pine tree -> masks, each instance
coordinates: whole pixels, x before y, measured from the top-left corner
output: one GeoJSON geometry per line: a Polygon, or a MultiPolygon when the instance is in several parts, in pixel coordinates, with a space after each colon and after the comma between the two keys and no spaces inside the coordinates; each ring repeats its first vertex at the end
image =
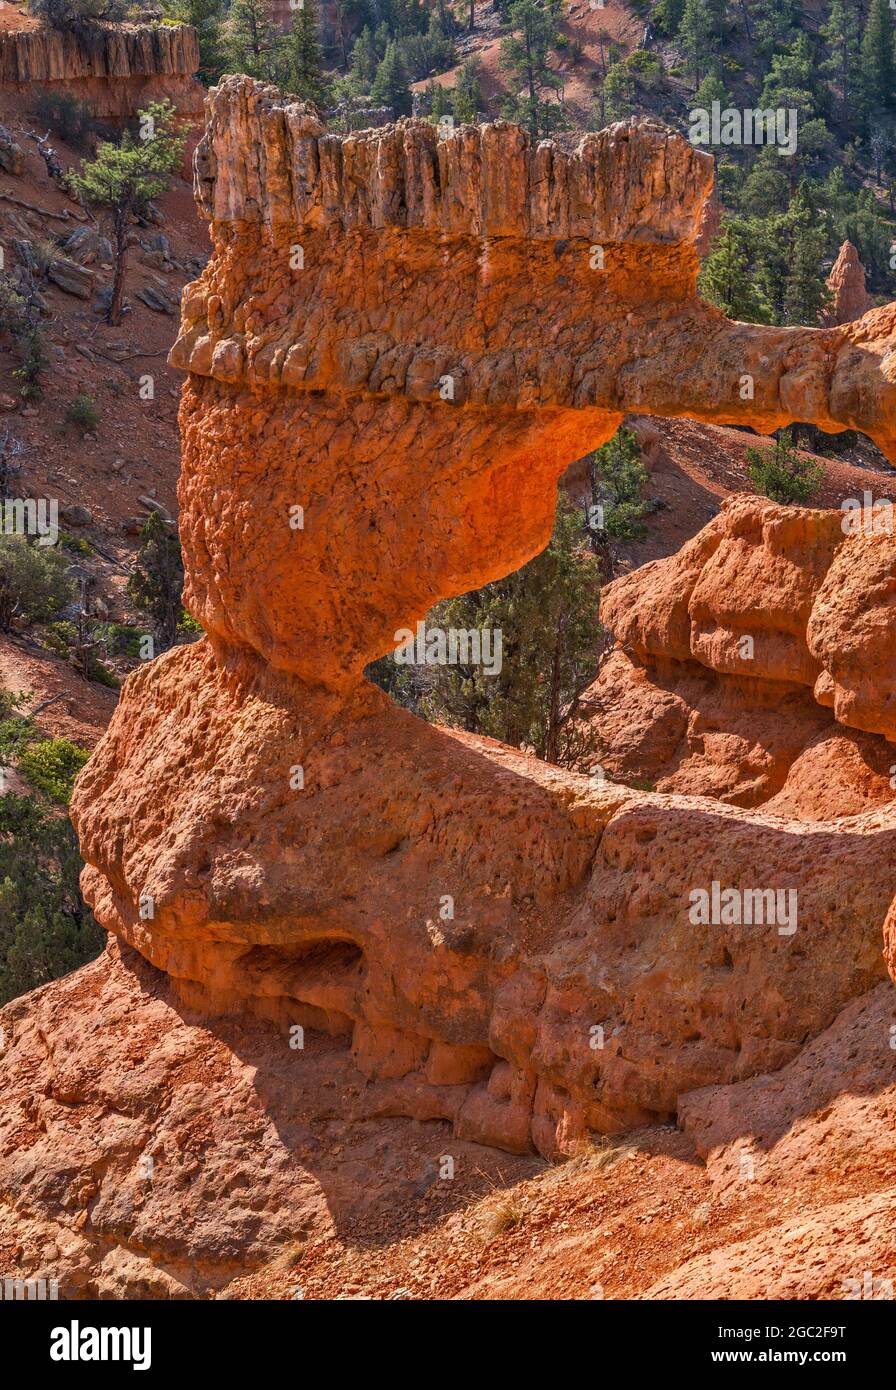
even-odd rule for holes
{"type": "Polygon", "coordinates": [[[823,271],[823,264],[829,238],[828,231],[821,221],[813,202],[808,183],[802,181],[787,213],[789,252],[783,290],[783,310],[782,319],[784,323],[812,326],[817,324],[822,311],[830,303],[830,294],[823,271]]]}
{"type": "Polygon", "coordinates": [[[657,33],[666,38],[672,38],[678,31],[684,11],[685,0],[657,0],[651,15],[652,22],[657,33]]]}
{"type": "Polygon", "coordinates": [[[148,518],[141,531],[139,548],[134,571],[126,585],[129,598],[152,620],[154,634],[163,650],[173,645],[183,613],[182,596],[184,575],[179,539],[154,511],[148,518]]]}
{"type": "Polygon", "coordinates": [[[772,57],[770,68],[765,77],[758,105],[763,109],[776,107],[797,108],[802,115],[815,113],[818,103],[813,89],[817,86],[816,73],[816,62],[808,36],[800,32],[789,46],[772,57]]]}
{"type": "Polygon", "coordinates": [[[896,80],[896,65],[894,61],[894,33],[893,12],[890,8],[887,0],[871,0],[869,11],[861,46],[861,66],[866,105],[868,112],[879,112],[891,106],[896,98],[894,87],[896,80]]]}
{"type": "Polygon", "coordinates": [[[701,82],[694,96],[692,105],[694,109],[711,111],[714,102],[718,101],[720,109],[724,110],[730,106],[732,101],[731,95],[717,72],[713,70],[706,75],[701,82]]]}
{"type": "Polygon", "coordinates": [[[283,41],[272,14],[270,0],[232,0],[226,46],[228,63],[232,71],[265,80],[275,80],[278,60],[283,41]]]}
{"type": "Polygon", "coordinates": [[[410,115],[412,108],[412,95],[396,41],[390,41],[386,49],[385,54],[377,69],[376,75],[371,90],[371,96],[374,101],[390,108],[396,117],[410,115]]]}
{"type": "Polygon", "coordinates": [[[610,64],[599,93],[600,124],[626,119],[634,113],[637,91],[634,77],[624,61],[610,64]]]}
{"type": "Polygon", "coordinates": [[[782,504],[806,505],[816,493],[823,476],[823,466],[800,457],[794,448],[791,432],[783,429],[771,448],[746,450],[749,473],[756,492],[782,504]]]}
{"type": "Polygon", "coordinates": [[[715,31],[715,19],[710,0],[686,0],[685,6],[678,33],[692,68],[695,88],[699,85],[703,71],[706,57],[710,50],[715,31]]]}
{"type": "Polygon", "coordinates": [[[854,113],[854,101],[859,88],[859,58],[860,40],[859,19],[852,0],[831,0],[830,16],[820,31],[828,50],[828,56],[821,66],[822,71],[831,75],[836,93],[839,99],[843,119],[847,122],[854,113]]]}
{"type": "Polygon", "coordinates": [[[466,60],[458,73],[452,93],[453,115],[458,123],[475,123],[482,108],[482,97],[478,74],[478,63],[474,60],[466,60]]]}
{"type": "Polygon", "coordinates": [[[113,289],[107,317],[112,325],[120,324],[123,303],[128,243],[132,216],[144,211],[151,200],[170,187],[173,176],[182,159],[185,138],[178,124],[174,105],[166,100],[139,112],[140,133],[136,139],[126,129],[118,144],[104,142],[99,145],[95,160],[81,164],[79,171],[69,174],[68,185],[74,195],[82,201],[106,211],[112,222],[114,253],[113,289]]]}
{"type": "Polygon", "coordinates": [[[513,91],[505,105],[509,115],[524,115],[534,140],[540,133],[550,121],[540,94],[544,88],[557,89],[560,81],[548,66],[548,56],[557,43],[560,6],[538,0],[515,0],[510,9],[511,35],[501,41],[500,65],[517,84],[526,86],[526,95],[521,104],[513,91]]]}
{"type": "Polygon", "coordinates": [[[224,72],[225,56],[223,38],[223,26],[224,8],[223,0],[162,0],[163,13],[167,17],[192,26],[196,29],[199,48],[198,77],[207,86],[214,84],[224,72]]]}
{"type": "Polygon", "coordinates": [[[352,47],[350,71],[358,90],[368,91],[375,78],[379,59],[372,32],[369,26],[365,26],[352,47]]]}
{"type": "Polygon", "coordinates": [[[775,150],[764,149],[753,164],[743,184],[740,194],[739,207],[748,216],[762,218],[778,213],[785,213],[789,202],[790,190],[788,176],[781,167],[782,161],[775,150]]]}
{"type": "Polygon", "coordinates": [[[432,80],[427,85],[425,92],[430,115],[437,124],[441,118],[447,115],[453,115],[453,93],[448,89],[432,80]]]}
{"type": "Polygon", "coordinates": [[[323,106],[325,98],[325,83],[323,77],[323,56],[320,38],[320,20],[317,0],[303,0],[302,7],[294,12],[291,30],[284,43],[282,52],[285,71],[285,82],[291,92],[304,101],[323,106]]]}
{"type": "Polygon", "coordinates": [[[612,541],[636,541],[646,537],[647,529],[642,520],[647,508],[643,498],[643,492],[648,480],[648,473],[642,461],[640,445],[634,431],[621,426],[614,437],[590,455],[588,461],[591,501],[587,517],[590,545],[599,562],[599,572],[603,582],[613,579],[614,561],[612,541]]]}
{"type": "Polygon", "coordinates": [[[734,223],[730,222],[723,226],[701,268],[698,285],[702,297],[720,309],[730,318],[744,322],[765,323],[769,321],[769,310],[756,289],[750,267],[750,254],[745,235],[734,223]]]}
{"type": "Polygon", "coordinates": [[[758,56],[767,60],[787,46],[796,36],[802,13],[802,7],[798,0],[752,0],[750,11],[755,49],[758,56]]]}
{"type": "Polygon", "coordinates": [[[869,288],[889,292],[892,278],[891,261],[891,248],[892,236],[881,214],[874,192],[868,188],[863,188],[859,192],[853,204],[837,228],[838,240],[851,240],[856,247],[867,271],[869,288]]]}
{"type": "Polygon", "coordinates": [[[596,674],[603,632],[599,620],[600,563],[590,550],[581,512],[565,499],[559,503],[553,536],[547,549],[515,574],[460,598],[441,603],[428,615],[427,626],[502,632],[501,671],[490,675],[480,666],[437,666],[427,669],[433,680],[422,706],[427,718],[532,749],[536,756],[564,766],[575,766],[583,755],[583,729],[578,718],[581,696],[596,674]]]}

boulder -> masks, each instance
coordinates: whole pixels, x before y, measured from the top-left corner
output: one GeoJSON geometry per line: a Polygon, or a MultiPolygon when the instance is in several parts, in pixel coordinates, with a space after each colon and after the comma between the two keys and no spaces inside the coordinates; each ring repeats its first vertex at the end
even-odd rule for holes
{"type": "Polygon", "coordinates": [[[88,226],[81,226],[73,231],[63,243],[61,248],[68,259],[76,262],[82,266],[91,265],[98,260],[104,264],[113,261],[113,249],[109,239],[88,226]]]}
{"type": "Polygon", "coordinates": [[[5,173],[16,176],[21,175],[25,168],[25,156],[21,146],[14,141],[6,127],[0,125],[0,167],[5,173]]]}
{"type": "Polygon", "coordinates": [[[94,286],[94,276],[92,272],[73,261],[58,256],[50,262],[47,271],[47,276],[50,281],[67,293],[82,299],[90,299],[94,286]]]}
{"type": "Polygon", "coordinates": [[[88,508],[78,504],[69,504],[60,509],[60,518],[68,525],[80,528],[90,525],[93,520],[93,514],[88,508]]]}
{"type": "Polygon", "coordinates": [[[155,312],[170,315],[174,315],[177,311],[177,303],[168,296],[150,286],[146,286],[136,291],[136,298],[145,304],[155,312]]]}

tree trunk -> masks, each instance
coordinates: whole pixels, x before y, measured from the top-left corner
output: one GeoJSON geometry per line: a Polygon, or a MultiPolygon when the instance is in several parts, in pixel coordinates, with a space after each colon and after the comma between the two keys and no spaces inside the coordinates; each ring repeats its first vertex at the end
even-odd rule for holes
{"type": "Polygon", "coordinates": [[[472,32],[475,26],[475,0],[470,0],[469,17],[469,30],[472,32]]]}
{"type": "Polygon", "coordinates": [[[119,326],[121,321],[127,258],[127,226],[125,213],[116,211],[115,220],[115,257],[112,295],[107,318],[111,326],[119,326]]]}
{"type": "Polygon", "coordinates": [[[552,653],[549,704],[544,753],[544,760],[556,764],[558,754],[561,719],[560,718],[560,682],[561,654],[563,638],[563,625],[561,621],[556,644],[552,653]]]}
{"type": "Polygon", "coordinates": [[[535,79],[534,66],[531,49],[531,35],[527,24],[524,31],[525,37],[527,79],[529,92],[531,131],[534,140],[538,139],[538,124],[537,93],[535,79]]]}

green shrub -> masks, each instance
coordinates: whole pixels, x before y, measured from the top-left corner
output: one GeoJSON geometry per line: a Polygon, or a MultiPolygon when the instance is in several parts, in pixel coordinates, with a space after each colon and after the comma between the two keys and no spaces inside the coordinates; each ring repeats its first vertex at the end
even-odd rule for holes
{"type": "Polygon", "coordinates": [[[41,635],[44,644],[64,658],[68,658],[71,647],[77,637],[77,629],[73,622],[60,620],[46,624],[41,635]]]}
{"type": "Polygon", "coordinates": [[[70,95],[46,92],[39,95],[35,104],[35,115],[39,124],[47,127],[57,136],[72,148],[83,149],[92,143],[95,126],[90,106],[70,95]]]}
{"type": "Polygon", "coordinates": [[[637,49],[632,52],[626,60],[626,65],[630,71],[636,74],[643,85],[649,88],[655,87],[661,82],[663,75],[663,66],[662,59],[657,55],[644,49],[637,49]]]}
{"type": "Polygon", "coordinates": [[[92,654],[88,660],[88,678],[110,689],[117,690],[121,688],[121,681],[105,664],[92,654]]]}
{"type": "Polygon", "coordinates": [[[805,505],[817,493],[824,470],[821,465],[800,457],[793,448],[790,431],[783,430],[772,448],[759,450],[750,448],[746,452],[749,474],[757,492],[779,503],[805,505]]]}
{"type": "Polygon", "coordinates": [[[28,692],[22,691],[15,692],[0,688],[0,719],[6,719],[25,705],[29,703],[32,698],[28,692]]]}
{"type": "Polygon", "coordinates": [[[201,624],[184,608],[182,608],[182,615],[178,625],[178,631],[199,637],[204,635],[204,630],[201,624]]]}
{"type": "Polygon", "coordinates": [[[6,766],[12,764],[24,747],[38,735],[36,727],[28,717],[18,713],[32,698],[24,692],[11,692],[0,689],[0,765],[6,766]]]}
{"type": "Polygon", "coordinates": [[[43,547],[32,543],[23,535],[0,535],[0,631],[9,631],[15,619],[27,624],[52,619],[74,596],[74,585],[67,573],[68,562],[63,554],[54,547],[43,547]]]}
{"type": "Polygon", "coordinates": [[[106,938],[81,897],[78,878],[82,867],[77,841],[68,818],[44,806],[34,796],[0,795],[0,1004],[70,972],[98,955],[106,938]]]}
{"type": "Polygon", "coordinates": [[[26,330],[28,322],[28,314],[26,301],[13,286],[7,276],[0,276],[0,331],[9,333],[14,337],[18,337],[26,330]]]}
{"type": "Polygon", "coordinates": [[[14,716],[0,720],[0,764],[6,766],[13,765],[29,743],[38,737],[38,730],[30,719],[14,716]]]}
{"type": "Polygon", "coordinates": [[[86,538],[74,536],[62,530],[59,534],[59,544],[70,553],[86,556],[97,554],[95,546],[86,538]]]}
{"type": "MultiPolygon", "coordinates": [[[[67,661],[74,655],[80,673],[90,680],[116,690],[120,688],[121,683],[117,676],[104,664],[94,652],[81,653],[79,646],[78,628],[73,622],[60,621],[45,625],[42,634],[44,644],[67,661]]],[[[90,636],[108,646],[105,633],[111,624],[90,624],[90,636]]]]}
{"type": "Polygon", "coordinates": [[[93,399],[87,394],[82,393],[76,396],[70,404],[66,412],[66,419],[80,429],[83,434],[94,431],[99,423],[99,417],[93,399]]]}
{"type": "Polygon", "coordinates": [[[28,337],[22,366],[14,370],[13,375],[22,381],[20,396],[27,401],[41,400],[44,392],[39,378],[49,361],[43,339],[39,331],[35,330],[28,337]]]}
{"type": "Polygon", "coordinates": [[[44,23],[50,27],[62,30],[76,30],[97,21],[115,21],[124,18],[128,8],[123,0],[30,0],[30,11],[44,23]]]}
{"type": "Polygon", "coordinates": [[[18,756],[17,769],[35,790],[42,793],[55,803],[63,805],[68,804],[75,778],[88,759],[89,751],[65,738],[53,738],[29,744],[18,756]]]}
{"type": "Polygon", "coordinates": [[[140,653],[140,644],[144,634],[143,630],[126,624],[108,622],[96,624],[92,633],[109,654],[138,658],[140,653]]]}

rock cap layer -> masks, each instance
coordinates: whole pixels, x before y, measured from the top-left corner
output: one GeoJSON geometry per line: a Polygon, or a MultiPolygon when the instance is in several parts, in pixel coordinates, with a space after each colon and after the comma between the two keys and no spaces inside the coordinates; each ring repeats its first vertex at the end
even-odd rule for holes
{"type": "Polygon", "coordinates": [[[713,160],[658,122],[619,123],[581,138],[571,150],[549,139],[534,145],[523,129],[505,122],[460,127],[444,140],[430,123],[415,119],[346,136],[329,134],[313,107],[285,98],[275,87],[248,83],[242,78],[226,78],[211,94],[207,129],[196,156],[196,195],[200,208],[211,220],[380,228],[389,226],[478,237],[509,236],[553,240],[578,236],[599,242],[674,243],[695,241],[713,180],[713,160]]]}

